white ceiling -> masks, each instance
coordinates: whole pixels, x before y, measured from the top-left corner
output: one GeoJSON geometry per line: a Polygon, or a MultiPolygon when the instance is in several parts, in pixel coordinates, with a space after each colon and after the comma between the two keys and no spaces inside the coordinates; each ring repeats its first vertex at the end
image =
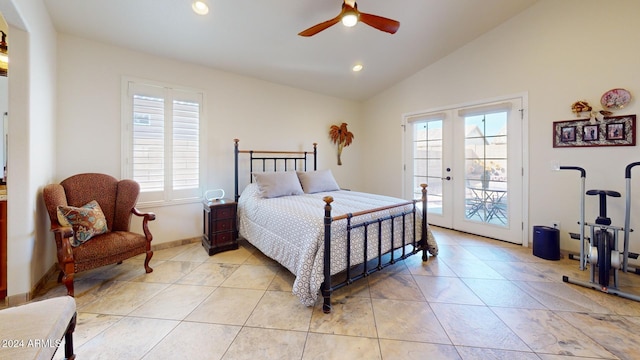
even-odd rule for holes
{"type": "Polygon", "coordinates": [[[343,0],[208,0],[211,10],[207,16],[196,15],[191,8],[191,0],[44,0],[58,31],[119,46],[214,68],[329,95],[356,100],[365,100],[438,60],[493,28],[533,4],[535,0],[359,0],[358,11],[398,20],[402,25],[394,36],[360,23],[351,29],[338,24],[309,38],[298,36],[299,32],[338,15],[343,0]],[[356,63],[362,63],[365,68],[359,73],[353,73],[350,68],[356,63]]]}

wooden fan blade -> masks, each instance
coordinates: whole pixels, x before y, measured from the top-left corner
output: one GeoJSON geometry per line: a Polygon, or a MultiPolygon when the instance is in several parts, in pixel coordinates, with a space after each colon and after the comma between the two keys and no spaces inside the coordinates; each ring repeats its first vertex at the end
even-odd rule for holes
{"type": "Polygon", "coordinates": [[[320,23],[309,28],[299,33],[298,35],[308,37],[316,34],[338,23],[341,19],[341,15],[338,15],[338,16],[330,20],[320,23]]]}
{"type": "Polygon", "coordinates": [[[394,34],[399,28],[400,24],[398,21],[382,17],[376,15],[368,14],[360,12],[359,15],[359,20],[364,23],[377,29],[389,33],[394,34]]]}

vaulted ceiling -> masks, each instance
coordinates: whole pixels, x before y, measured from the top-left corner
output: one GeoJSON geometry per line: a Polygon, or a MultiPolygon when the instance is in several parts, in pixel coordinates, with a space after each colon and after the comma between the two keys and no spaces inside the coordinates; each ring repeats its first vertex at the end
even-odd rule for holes
{"type": "Polygon", "coordinates": [[[190,0],[44,0],[56,28],[60,32],[161,56],[189,62],[311,91],[354,100],[365,100],[440,59],[497,26],[533,4],[538,0],[360,0],[357,5],[360,12],[391,18],[400,22],[400,29],[393,35],[375,29],[362,23],[350,28],[337,24],[311,37],[301,37],[298,33],[318,23],[334,18],[341,12],[342,0],[207,0],[211,11],[205,16],[194,14],[190,0]],[[363,71],[355,73],[350,69],[357,63],[363,64],[363,71]]]}

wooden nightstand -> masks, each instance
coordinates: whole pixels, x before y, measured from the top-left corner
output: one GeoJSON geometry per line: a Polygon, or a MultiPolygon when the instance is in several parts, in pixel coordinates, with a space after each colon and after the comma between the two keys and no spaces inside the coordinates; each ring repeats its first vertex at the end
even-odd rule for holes
{"type": "Polygon", "coordinates": [[[202,244],[210,256],[223,251],[238,249],[236,219],[237,203],[230,199],[219,199],[221,200],[207,201],[204,202],[203,221],[203,231],[202,244]]]}

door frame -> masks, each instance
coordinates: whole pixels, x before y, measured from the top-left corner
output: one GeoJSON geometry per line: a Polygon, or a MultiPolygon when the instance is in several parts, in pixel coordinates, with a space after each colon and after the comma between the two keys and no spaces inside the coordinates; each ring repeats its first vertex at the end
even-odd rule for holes
{"type": "Polygon", "coordinates": [[[529,145],[528,92],[523,92],[491,98],[439,107],[405,113],[401,117],[401,135],[402,139],[401,160],[403,165],[402,186],[402,195],[405,199],[413,196],[411,189],[407,189],[407,176],[413,175],[407,173],[406,161],[407,157],[406,128],[408,125],[407,119],[413,118],[432,113],[443,112],[469,107],[480,106],[484,104],[510,100],[519,97],[522,101],[521,117],[522,125],[521,141],[522,147],[522,198],[519,199],[522,207],[522,227],[521,238],[523,247],[528,247],[530,242],[529,235],[529,177],[529,145]]]}

